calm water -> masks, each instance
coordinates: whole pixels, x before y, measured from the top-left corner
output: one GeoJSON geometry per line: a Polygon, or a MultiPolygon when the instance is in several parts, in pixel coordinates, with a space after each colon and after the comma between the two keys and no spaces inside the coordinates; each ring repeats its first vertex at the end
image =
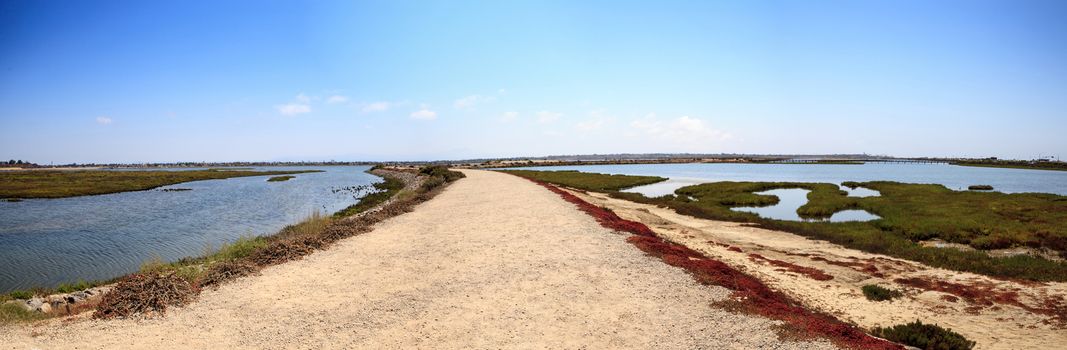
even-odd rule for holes
{"type": "Polygon", "coordinates": [[[337,188],[369,184],[381,181],[378,177],[365,173],[366,166],[325,166],[321,167],[257,167],[256,170],[325,170],[321,173],[296,174],[294,179],[282,182],[266,182],[267,176],[261,176],[190,182],[168,186],[163,188],[188,188],[192,191],[165,192],[160,189],[59,199],[33,199],[20,202],[0,202],[0,293],[35,286],[54,286],[60,283],[87,280],[109,279],[137,270],[143,262],[158,257],[171,262],[184,257],[201,255],[208,249],[244,236],[270,234],[289,224],[298,222],[314,212],[332,213],[356,202],[353,193],[332,191],[337,188]]]}
{"type": "Polygon", "coordinates": [[[694,164],[683,164],[590,165],[522,168],[532,170],[574,170],[597,173],[660,176],[670,178],[664,182],[634,188],[630,190],[652,196],[674,193],[675,189],[689,185],[717,181],[780,181],[841,183],[845,181],[869,181],[884,180],[911,183],[930,183],[941,184],[951,189],[964,190],[970,185],[983,184],[994,186],[996,191],[1011,193],[1026,192],[1040,192],[1067,195],[1067,171],[1029,170],[1019,169],[968,167],[943,164],[900,164],[870,163],[859,165],[750,164],[694,164]]]}
{"type": "MultiPolygon", "coordinates": [[[[760,192],[756,194],[773,195],[779,197],[779,203],[771,206],[761,207],[738,207],[732,208],[733,210],[749,212],[755,213],[762,217],[781,220],[804,221],[818,221],[800,218],[796,210],[808,202],[807,196],[810,191],[805,189],[777,189],[760,192]]],[[[831,222],[860,221],[866,221],[878,219],[879,217],[864,210],[845,210],[835,213],[827,220],[831,222]]],[[[850,193],[850,196],[863,197],[877,195],[877,191],[866,190],[873,193],[864,192],[857,195],[850,193]]]]}

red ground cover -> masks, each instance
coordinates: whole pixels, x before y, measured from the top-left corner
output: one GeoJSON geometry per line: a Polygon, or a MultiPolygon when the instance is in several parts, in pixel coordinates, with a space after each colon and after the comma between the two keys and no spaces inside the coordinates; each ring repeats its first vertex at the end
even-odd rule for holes
{"type": "Polygon", "coordinates": [[[858,328],[847,324],[831,316],[806,310],[787,296],[771,289],[757,279],[741,272],[719,261],[711,259],[687,247],[666,241],[656,236],[654,232],[642,223],[622,219],[610,210],[596,206],[552,185],[531,179],[528,179],[545,187],[569,202],[576,204],[578,208],[592,216],[604,227],[634,234],[626,240],[648,254],[660,258],[667,264],[686,269],[699,283],[721,286],[733,291],[733,297],[745,311],[767,317],[784,321],[792,327],[809,335],[824,336],[840,346],[859,349],[904,349],[900,345],[870,336],[858,328]]]}
{"type": "Polygon", "coordinates": [[[815,268],[800,266],[789,262],[767,258],[755,253],[750,253],[749,258],[754,261],[765,261],[786,271],[803,275],[815,280],[824,281],[833,279],[833,276],[827,274],[823,271],[815,268]]]}
{"type": "MultiPolygon", "coordinates": [[[[1052,317],[1050,321],[1060,327],[1067,327],[1067,306],[1062,298],[1049,297],[1042,301],[1042,307],[1034,307],[1024,304],[1018,300],[1018,291],[998,289],[995,284],[987,282],[977,282],[970,284],[964,284],[925,278],[914,277],[912,278],[897,278],[895,282],[905,285],[926,290],[937,291],[950,294],[977,306],[992,307],[998,304],[1015,306],[1036,314],[1040,314],[1052,317]]],[[[976,312],[981,308],[974,308],[976,312]]]]}

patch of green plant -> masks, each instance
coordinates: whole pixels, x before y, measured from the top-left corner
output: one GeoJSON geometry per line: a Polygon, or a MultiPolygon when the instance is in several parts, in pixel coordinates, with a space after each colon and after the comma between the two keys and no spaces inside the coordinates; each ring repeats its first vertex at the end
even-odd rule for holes
{"type": "Polygon", "coordinates": [[[295,176],[287,175],[285,176],[276,176],[272,177],[267,180],[269,182],[280,182],[287,181],[293,178],[295,178],[295,176]]]}
{"type": "Polygon", "coordinates": [[[203,170],[179,171],[104,171],[100,170],[84,171],[60,171],[35,170],[31,171],[10,171],[0,172],[0,197],[25,198],[58,198],[146,190],[168,185],[192,181],[253,176],[286,175],[321,171],[317,170],[287,171],[255,171],[229,170],[225,171],[203,170]]]}
{"type": "Polygon", "coordinates": [[[428,176],[423,182],[420,187],[420,191],[427,192],[443,185],[465,177],[463,173],[456,171],[449,170],[446,166],[435,165],[433,166],[427,166],[419,169],[419,174],[428,176]]]}
{"type": "Polygon", "coordinates": [[[614,175],[591,173],[586,173],[575,171],[542,171],[520,170],[497,170],[499,171],[527,178],[563,186],[585,190],[594,191],[616,191],[628,188],[660,182],[667,180],[667,178],[652,176],[614,175]]]}
{"type": "Polygon", "coordinates": [[[369,193],[360,198],[358,202],[335,213],[333,217],[345,217],[357,214],[365,211],[387,201],[401,191],[404,187],[404,182],[398,178],[392,177],[385,177],[383,182],[376,183],[372,186],[377,190],[375,192],[369,193]]]}
{"type": "Polygon", "coordinates": [[[33,298],[35,294],[31,291],[25,290],[17,290],[15,291],[10,292],[6,295],[12,299],[28,299],[33,298]]]}
{"type": "Polygon", "coordinates": [[[969,190],[990,191],[994,189],[994,187],[990,185],[972,185],[967,187],[969,190]]]}
{"type": "Polygon", "coordinates": [[[973,348],[976,343],[967,339],[960,334],[933,324],[925,324],[917,320],[910,323],[884,328],[875,328],[872,332],[873,335],[880,337],[899,343],[904,344],[926,350],[968,350],[973,348]]]}
{"type": "Polygon", "coordinates": [[[902,292],[896,290],[890,289],[876,285],[871,284],[862,286],[862,292],[868,300],[875,301],[886,301],[903,296],[902,292]]]}
{"type": "Polygon", "coordinates": [[[63,283],[56,287],[55,291],[59,293],[70,293],[85,290],[96,286],[93,282],[83,281],[85,280],[80,280],[74,283],[63,283]]]}

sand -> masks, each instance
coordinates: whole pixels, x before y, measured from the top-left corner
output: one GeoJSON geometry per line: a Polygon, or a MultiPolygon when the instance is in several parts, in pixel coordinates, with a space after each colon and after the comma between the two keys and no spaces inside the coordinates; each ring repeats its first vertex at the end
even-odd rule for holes
{"type": "Polygon", "coordinates": [[[953,302],[945,299],[946,293],[910,288],[894,281],[901,278],[920,278],[971,285],[987,286],[998,292],[1016,293],[1020,302],[1031,307],[1055,305],[1067,311],[1067,283],[1025,284],[994,279],[980,275],[934,268],[917,263],[876,254],[870,254],[822,241],[813,240],[790,233],[750,227],[737,223],[705,220],[679,214],[670,209],[615,199],[599,193],[582,193],[571,191],[586,201],[613,210],[622,218],[645,223],[660,236],[698,251],[753,275],[776,290],[782,291],[805,304],[809,308],[827,312],[843,320],[868,329],[889,326],[919,320],[949,328],[978,343],[976,349],[1055,349],[1067,344],[1067,327],[1046,315],[1037,314],[1012,305],[976,305],[960,299],[953,302]],[[757,254],[764,257],[820,270],[832,276],[831,280],[821,281],[771,265],[764,260],[751,258],[748,254],[757,254]],[[869,301],[862,294],[861,287],[868,283],[906,291],[904,298],[884,302],[869,301]],[[875,276],[858,265],[871,264],[883,276],[875,276]],[[826,260],[856,265],[852,267],[829,264],[826,260]]]}
{"type": "Polygon", "coordinates": [[[553,193],[526,180],[506,174],[483,171],[463,171],[468,175],[416,210],[381,223],[372,232],[341,241],[330,248],[297,261],[267,268],[259,275],[241,279],[213,291],[205,291],[193,305],[169,311],[166,316],[146,319],[99,321],[84,317],[0,329],[0,346],[13,349],[194,348],[272,349],[277,348],[590,348],[781,349],[832,348],[826,341],[780,341],[774,330],[775,320],[736,314],[709,305],[728,297],[727,289],[699,285],[683,271],[649,257],[624,241],[625,235],[609,231],[553,193]]]}

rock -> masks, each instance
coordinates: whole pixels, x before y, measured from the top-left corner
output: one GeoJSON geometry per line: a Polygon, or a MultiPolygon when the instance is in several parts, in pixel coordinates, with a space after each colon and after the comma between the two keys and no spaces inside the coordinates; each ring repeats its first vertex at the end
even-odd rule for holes
{"type": "Polygon", "coordinates": [[[50,312],[52,308],[49,302],[42,298],[35,297],[26,301],[25,304],[27,310],[40,312],[45,313],[50,312]]]}

